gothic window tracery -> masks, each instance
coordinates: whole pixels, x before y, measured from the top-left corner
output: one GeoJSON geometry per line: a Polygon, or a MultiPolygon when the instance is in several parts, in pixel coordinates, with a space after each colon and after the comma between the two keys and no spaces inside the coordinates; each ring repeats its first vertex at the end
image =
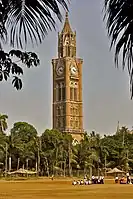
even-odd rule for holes
{"type": "Polygon", "coordinates": [[[73,125],[73,120],[71,118],[70,122],[70,126],[72,129],[73,125]]]}
{"type": "Polygon", "coordinates": [[[66,90],[64,82],[61,82],[57,84],[56,87],[56,101],[64,101],[66,98],[66,90]]]}
{"type": "Polygon", "coordinates": [[[73,100],[73,87],[70,87],[70,100],[73,100]]]}
{"type": "Polygon", "coordinates": [[[70,114],[73,115],[73,107],[71,105],[70,110],[70,114]]]}
{"type": "Polygon", "coordinates": [[[75,110],[76,114],[77,116],[79,112],[77,106],[75,110]]]}
{"type": "Polygon", "coordinates": [[[76,128],[78,128],[78,124],[79,124],[78,120],[76,120],[75,123],[76,128]]]}
{"type": "Polygon", "coordinates": [[[57,117],[59,114],[59,107],[57,107],[56,111],[57,115],[56,113],[57,117]]]}
{"type": "Polygon", "coordinates": [[[62,127],[65,128],[65,118],[63,116],[62,121],[62,127]]]}
{"type": "Polygon", "coordinates": [[[61,116],[64,116],[65,114],[65,106],[61,106],[61,116]]]}
{"type": "Polygon", "coordinates": [[[61,124],[60,126],[60,118],[58,116],[56,124],[56,128],[60,128],[61,124]]]}
{"type": "Polygon", "coordinates": [[[76,88],[74,88],[74,101],[77,101],[77,95],[78,89],[76,88]]]}
{"type": "Polygon", "coordinates": [[[75,115],[75,108],[73,106],[73,115],[75,115]]]}
{"type": "Polygon", "coordinates": [[[66,84],[62,83],[62,100],[65,100],[66,98],[66,90],[65,85],[66,84]]]}
{"type": "Polygon", "coordinates": [[[78,99],[78,83],[76,82],[70,82],[70,100],[72,100],[77,101],[78,99]]]}
{"type": "Polygon", "coordinates": [[[70,84],[70,100],[73,100],[74,94],[74,82],[71,81],[70,84]]]}
{"type": "Polygon", "coordinates": [[[61,109],[59,105],[57,108],[57,116],[61,115],[61,109]]]}
{"type": "Polygon", "coordinates": [[[59,87],[58,90],[58,101],[61,101],[61,87],[59,87]]]}
{"type": "Polygon", "coordinates": [[[59,90],[57,89],[59,89],[59,85],[57,83],[56,86],[56,101],[58,101],[58,94],[59,90]]]}

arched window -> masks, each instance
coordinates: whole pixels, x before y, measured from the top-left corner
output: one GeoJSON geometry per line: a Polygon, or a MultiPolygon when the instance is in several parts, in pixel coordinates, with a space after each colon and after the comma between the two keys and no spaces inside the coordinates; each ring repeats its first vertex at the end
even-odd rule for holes
{"type": "Polygon", "coordinates": [[[70,114],[73,115],[73,107],[70,107],[70,114]]]}
{"type": "Polygon", "coordinates": [[[73,115],[75,115],[75,108],[73,108],[73,115]]]}
{"type": "Polygon", "coordinates": [[[72,87],[70,87],[70,100],[73,100],[73,92],[74,88],[72,87]]]}
{"type": "Polygon", "coordinates": [[[76,115],[80,114],[79,113],[78,108],[75,109],[76,115]]]}
{"type": "Polygon", "coordinates": [[[76,128],[78,128],[79,124],[78,120],[76,120],[75,123],[76,128]]]}
{"type": "Polygon", "coordinates": [[[70,100],[73,100],[74,98],[74,82],[72,80],[70,83],[70,100]]]}
{"type": "Polygon", "coordinates": [[[59,85],[58,88],[58,101],[61,101],[61,84],[57,84],[59,85]]]}
{"type": "Polygon", "coordinates": [[[64,104],[63,109],[63,115],[67,114],[66,113],[66,106],[64,104]]]}
{"type": "Polygon", "coordinates": [[[56,127],[57,129],[60,128],[61,124],[60,126],[60,118],[59,117],[57,118],[56,127]]]}
{"type": "Polygon", "coordinates": [[[74,101],[77,101],[78,99],[78,83],[76,81],[74,84],[74,101]]]}
{"type": "Polygon", "coordinates": [[[77,101],[77,95],[78,89],[76,88],[74,88],[74,101],[77,101]]]}
{"type": "Polygon", "coordinates": [[[56,84],[56,101],[58,101],[58,96],[59,88],[59,84],[56,84]]]}
{"type": "Polygon", "coordinates": [[[60,114],[61,116],[65,115],[65,106],[61,106],[60,109],[60,114]]]}
{"type": "Polygon", "coordinates": [[[65,118],[63,116],[62,121],[62,126],[65,130],[65,118]]]}
{"type": "Polygon", "coordinates": [[[62,83],[62,100],[65,100],[66,98],[66,92],[65,85],[66,84],[62,83]]]}
{"type": "Polygon", "coordinates": [[[61,115],[61,107],[58,106],[57,109],[57,116],[61,115]]]}
{"type": "Polygon", "coordinates": [[[73,126],[73,119],[71,117],[70,124],[71,129],[73,126]]]}
{"type": "Polygon", "coordinates": [[[56,101],[61,101],[66,99],[66,91],[64,82],[61,82],[59,83],[57,89],[58,87],[58,91],[56,91],[57,93],[57,98],[58,100],[56,101]]]}

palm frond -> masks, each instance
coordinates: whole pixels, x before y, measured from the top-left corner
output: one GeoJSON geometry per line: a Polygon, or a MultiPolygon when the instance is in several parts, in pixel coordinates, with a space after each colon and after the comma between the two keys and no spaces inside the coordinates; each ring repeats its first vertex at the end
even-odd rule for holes
{"type": "Polygon", "coordinates": [[[86,160],[85,165],[86,169],[88,167],[89,168],[90,167],[94,167],[94,164],[90,162],[87,162],[86,160]]]}
{"type": "Polygon", "coordinates": [[[105,16],[104,14],[104,21],[106,18],[106,28],[107,26],[108,35],[111,39],[111,44],[110,48],[112,48],[112,46],[115,46],[115,63],[118,68],[119,62],[119,56],[122,52],[122,62],[123,70],[127,67],[130,79],[130,83],[131,99],[133,96],[133,11],[132,13],[133,8],[133,4],[132,0],[124,0],[126,1],[120,0],[105,0],[104,7],[105,16]]]}
{"type": "Polygon", "coordinates": [[[10,29],[10,39],[12,47],[15,44],[19,47],[23,48],[23,43],[27,44],[29,42],[29,38],[33,44],[34,40],[38,45],[38,42],[42,42],[42,41],[47,34],[49,30],[56,29],[56,18],[60,21],[62,21],[62,17],[59,6],[61,6],[65,9],[68,10],[68,2],[67,4],[65,0],[33,0],[35,1],[30,0],[6,0],[7,1],[8,1],[8,5],[4,2],[5,0],[2,1],[4,6],[9,8],[7,11],[8,19],[7,17],[6,26],[9,31],[10,29]]]}
{"type": "MultiPolygon", "coordinates": [[[[7,31],[5,26],[6,18],[7,20],[6,8],[3,4],[3,1],[0,1],[0,35],[1,41],[6,42],[7,40],[7,31]]],[[[0,49],[2,49],[2,45],[0,42],[0,49]]],[[[6,4],[6,1],[5,2],[6,4]]]]}

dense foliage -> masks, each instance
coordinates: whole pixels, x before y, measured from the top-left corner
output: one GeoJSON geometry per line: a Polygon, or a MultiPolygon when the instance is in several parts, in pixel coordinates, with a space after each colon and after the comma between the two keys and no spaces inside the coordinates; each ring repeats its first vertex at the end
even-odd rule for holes
{"type": "Polygon", "coordinates": [[[97,175],[101,173],[105,174],[108,168],[112,168],[116,167],[125,171],[133,169],[133,134],[125,127],[123,127],[117,131],[114,135],[110,135],[102,137],[98,134],[94,132],[90,133],[85,133],[83,138],[80,143],[75,142],[69,134],[63,134],[53,129],[52,130],[46,129],[44,133],[39,136],[35,128],[31,125],[25,122],[19,122],[15,123],[8,136],[4,133],[7,128],[7,116],[1,114],[0,117],[1,130],[0,131],[0,159],[1,165],[1,169],[15,170],[20,168],[35,169],[42,175],[46,175],[48,176],[53,174],[68,175],[79,175],[81,171],[90,175],[93,173],[97,175]]]}

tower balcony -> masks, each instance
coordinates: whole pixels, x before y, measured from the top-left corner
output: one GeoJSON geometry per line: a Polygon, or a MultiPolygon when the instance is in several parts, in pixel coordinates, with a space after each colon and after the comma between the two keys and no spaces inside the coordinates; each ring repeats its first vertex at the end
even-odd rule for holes
{"type": "Polygon", "coordinates": [[[84,129],[68,129],[70,128],[66,129],[62,132],[64,132],[74,134],[83,134],[84,133],[84,129]]]}

